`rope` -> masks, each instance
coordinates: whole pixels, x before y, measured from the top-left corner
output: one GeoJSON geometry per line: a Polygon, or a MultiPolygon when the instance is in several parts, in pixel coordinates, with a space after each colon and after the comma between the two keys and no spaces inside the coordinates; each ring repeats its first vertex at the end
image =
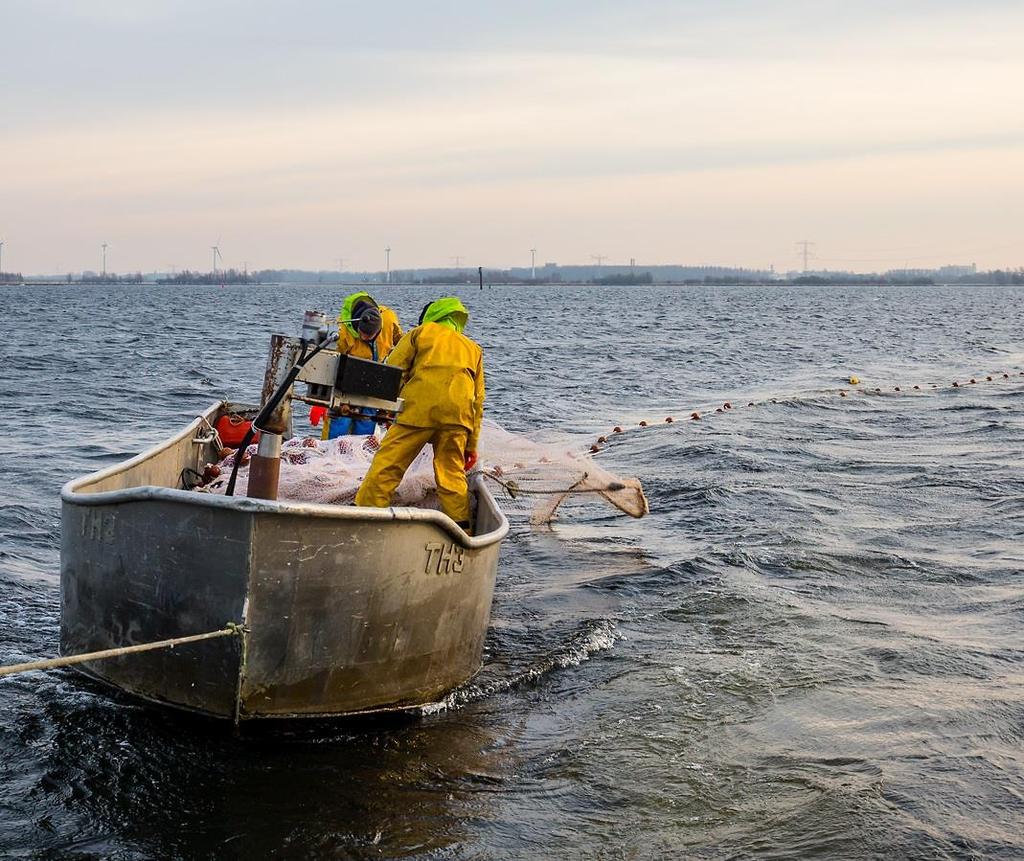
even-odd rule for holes
{"type": "MultiPolygon", "coordinates": [[[[209,422],[205,415],[200,414],[196,416],[209,431],[211,435],[207,438],[194,438],[193,442],[198,444],[215,443],[218,451],[222,450],[225,447],[217,429],[209,422]]],[[[238,415],[233,412],[227,415],[238,415]]]]}
{"type": "Polygon", "coordinates": [[[92,661],[107,659],[129,654],[171,647],[228,636],[239,636],[245,632],[244,626],[229,622],[223,629],[209,632],[147,643],[37,661],[23,663],[0,667],[0,677],[38,670],[47,670],[92,661]]]}
{"type": "Polygon", "coordinates": [[[624,490],[626,486],[620,483],[614,482],[602,487],[583,488],[579,487],[588,477],[587,472],[576,482],[568,488],[551,490],[552,489],[536,490],[522,487],[519,482],[512,480],[505,481],[493,473],[486,471],[482,471],[483,475],[495,482],[505,489],[514,500],[519,494],[530,495],[542,495],[549,496],[561,493],[565,494],[592,493],[603,493],[624,490]]]}
{"type": "Polygon", "coordinates": [[[184,467],[179,475],[179,484],[186,490],[193,490],[202,486],[205,482],[203,474],[188,467],[184,467]]]}
{"type": "MultiPolygon", "coordinates": [[[[183,489],[191,491],[203,487],[219,475],[219,468],[213,470],[214,464],[207,464],[203,472],[186,466],[179,475],[179,483],[183,489]]],[[[218,454],[226,448],[218,431],[203,414],[196,416],[209,432],[207,437],[194,437],[192,442],[197,445],[212,444],[218,454]]],[[[197,453],[197,467],[202,465],[201,449],[197,453]]],[[[239,415],[233,412],[226,415],[232,416],[239,415]]]]}

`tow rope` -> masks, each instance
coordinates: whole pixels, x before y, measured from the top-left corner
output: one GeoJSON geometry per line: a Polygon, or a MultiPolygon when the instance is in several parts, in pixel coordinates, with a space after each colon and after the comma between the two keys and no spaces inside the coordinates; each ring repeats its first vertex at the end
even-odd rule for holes
{"type": "Polygon", "coordinates": [[[244,633],[244,626],[229,622],[224,628],[209,632],[168,639],[147,643],[43,660],[22,663],[0,667],[0,677],[33,671],[46,670],[87,662],[107,659],[135,653],[178,646],[222,637],[239,636],[244,633]]]}

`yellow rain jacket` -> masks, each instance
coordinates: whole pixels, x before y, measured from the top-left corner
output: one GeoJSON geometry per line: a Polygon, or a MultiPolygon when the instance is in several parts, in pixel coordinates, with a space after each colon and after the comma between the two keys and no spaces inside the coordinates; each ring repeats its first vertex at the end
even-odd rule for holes
{"type": "Polygon", "coordinates": [[[404,410],[398,414],[396,424],[423,429],[457,425],[470,431],[465,450],[475,452],[479,440],[485,395],[485,386],[481,348],[473,341],[456,330],[435,322],[427,322],[413,329],[402,339],[385,362],[400,367],[406,372],[400,395],[405,401],[404,410]]]}
{"type": "MultiPolygon", "coordinates": [[[[339,336],[334,350],[344,355],[351,355],[357,358],[382,362],[402,336],[402,332],[397,316],[394,311],[382,305],[377,306],[382,322],[381,331],[372,343],[362,339],[351,320],[356,303],[361,300],[376,304],[367,292],[357,292],[346,297],[338,317],[339,336]]],[[[326,440],[330,438],[332,418],[325,416],[323,420],[321,439],[326,440]]]]}
{"type": "Polygon", "coordinates": [[[405,372],[401,395],[406,405],[386,434],[355,499],[357,506],[387,507],[405,472],[425,444],[432,444],[434,473],[442,510],[465,529],[470,529],[470,506],[464,462],[466,453],[477,451],[482,420],[485,389],[481,348],[461,333],[469,314],[458,299],[448,298],[436,301],[425,309],[422,323],[405,335],[387,359],[387,363],[402,368],[405,372]]]}

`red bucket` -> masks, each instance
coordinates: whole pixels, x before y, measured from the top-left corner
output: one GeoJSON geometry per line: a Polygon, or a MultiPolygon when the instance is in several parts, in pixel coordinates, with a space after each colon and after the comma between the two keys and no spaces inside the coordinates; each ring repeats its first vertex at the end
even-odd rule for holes
{"type": "MultiPolygon", "coordinates": [[[[252,426],[252,422],[237,414],[224,414],[216,421],[215,426],[223,444],[228,447],[236,448],[240,445],[246,434],[252,426]]],[[[252,442],[259,442],[259,433],[255,432],[252,442]]]]}

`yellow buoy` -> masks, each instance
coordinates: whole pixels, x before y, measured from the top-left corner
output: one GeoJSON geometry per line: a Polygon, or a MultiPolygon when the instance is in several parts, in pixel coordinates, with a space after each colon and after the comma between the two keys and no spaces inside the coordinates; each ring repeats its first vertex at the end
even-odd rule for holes
{"type": "Polygon", "coordinates": [[[858,385],[860,382],[859,378],[855,376],[850,376],[849,380],[849,384],[852,385],[858,385]]]}

